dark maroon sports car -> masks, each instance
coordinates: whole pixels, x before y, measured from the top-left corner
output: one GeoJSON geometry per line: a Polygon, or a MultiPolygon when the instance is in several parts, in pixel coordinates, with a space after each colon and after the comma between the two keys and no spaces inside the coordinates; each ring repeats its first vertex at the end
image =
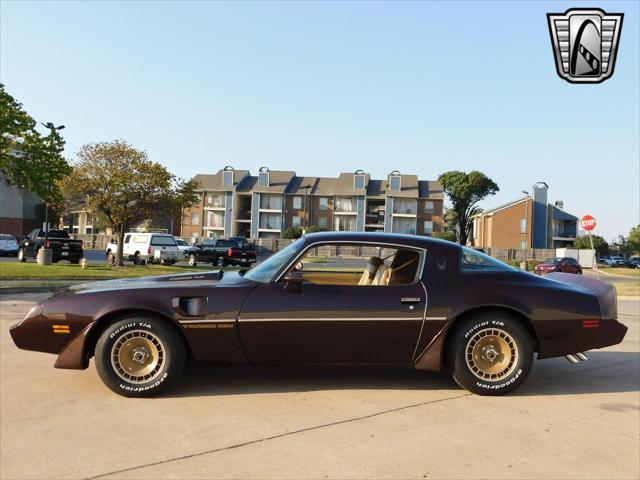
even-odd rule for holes
{"type": "Polygon", "coordinates": [[[496,395],[510,392],[522,383],[532,367],[534,353],[539,358],[566,356],[573,361],[585,358],[583,351],[621,343],[627,328],[617,321],[616,290],[606,283],[576,275],[553,273],[544,278],[517,270],[479,252],[453,243],[423,237],[391,234],[337,233],[308,234],[246,272],[216,272],[97,282],[69,288],[33,307],[24,320],[10,329],[13,340],[19,348],[57,354],[56,368],[85,369],[93,355],[98,373],[109,389],[126,396],[153,396],[163,391],[179,376],[187,360],[204,361],[230,365],[272,365],[295,364],[400,366],[425,370],[448,370],[460,385],[478,394],[496,395]]]}

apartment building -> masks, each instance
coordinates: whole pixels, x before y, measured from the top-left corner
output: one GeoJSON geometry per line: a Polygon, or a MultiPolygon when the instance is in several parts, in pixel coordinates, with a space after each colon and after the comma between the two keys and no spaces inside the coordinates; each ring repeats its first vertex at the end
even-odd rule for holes
{"type": "Polygon", "coordinates": [[[404,175],[397,171],[392,172],[383,180],[372,179],[369,174],[361,170],[340,173],[338,177],[320,177],[298,176],[294,171],[273,171],[263,166],[255,177],[245,170],[236,170],[228,166],[212,175],[198,175],[194,178],[201,184],[197,203],[182,213],[181,236],[195,239],[217,236],[241,236],[253,238],[279,238],[285,228],[296,226],[304,228],[312,225],[326,230],[345,231],[377,231],[428,235],[442,230],[444,192],[438,182],[419,180],[416,175],[404,175]]]}
{"type": "Polygon", "coordinates": [[[551,248],[559,248],[571,246],[575,240],[577,233],[578,217],[565,211],[563,201],[557,201],[553,204],[548,203],[548,184],[540,182],[533,186],[532,195],[527,194],[523,197],[491,209],[486,210],[473,218],[473,232],[469,244],[481,247],[524,249],[536,248],[540,249],[551,248]]]}

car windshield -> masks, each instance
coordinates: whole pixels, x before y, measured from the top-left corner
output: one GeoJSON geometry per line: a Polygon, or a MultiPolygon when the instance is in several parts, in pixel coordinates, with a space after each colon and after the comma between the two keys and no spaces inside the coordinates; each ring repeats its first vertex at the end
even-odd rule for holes
{"type": "Polygon", "coordinates": [[[5,234],[0,234],[0,241],[15,241],[15,239],[13,236],[5,234]]]}
{"type": "Polygon", "coordinates": [[[559,258],[549,258],[542,263],[552,265],[557,265],[562,260],[559,258]]]}
{"type": "Polygon", "coordinates": [[[185,241],[180,239],[176,239],[176,243],[180,246],[188,246],[188,245],[185,241]]]}
{"type": "Polygon", "coordinates": [[[257,264],[245,274],[245,278],[258,282],[265,283],[269,282],[279,270],[293,258],[297,254],[301,251],[303,244],[302,237],[288,246],[271,256],[261,263],[257,264]]]}
{"type": "Polygon", "coordinates": [[[516,271],[518,270],[492,257],[468,247],[462,247],[462,251],[460,267],[463,272],[496,271],[516,271]]]}

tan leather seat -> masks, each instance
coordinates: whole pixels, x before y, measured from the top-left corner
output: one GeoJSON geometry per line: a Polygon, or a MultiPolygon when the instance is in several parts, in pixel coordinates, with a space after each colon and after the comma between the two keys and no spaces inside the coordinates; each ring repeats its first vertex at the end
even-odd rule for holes
{"type": "Polygon", "coordinates": [[[372,285],[372,282],[374,279],[380,266],[384,265],[383,260],[378,257],[370,257],[367,263],[367,265],[358,283],[359,286],[363,286],[372,285]]]}
{"type": "Polygon", "coordinates": [[[371,282],[371,285],[379,286],[388,285],[391,275],[392,270],[383,263],[378,268],[376,272],[375,276],[371,282]]]}

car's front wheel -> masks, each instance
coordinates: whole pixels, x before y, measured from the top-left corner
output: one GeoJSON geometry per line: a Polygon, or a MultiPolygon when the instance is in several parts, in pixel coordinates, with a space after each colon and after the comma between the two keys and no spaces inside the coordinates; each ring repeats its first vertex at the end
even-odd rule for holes
{"type": "Polygon", "coordinates": [[[196,266],[197,264],[197,260],[195,255],[193,254],[189,254],[188,257],[188,264],[191,266],[196,266]]]}
{"type": "Polygon", "coordinates": [[[120,320],[108,326],[98,340],[95,351],[95,362],[98,373],[102,380],[112,391],[127,397],[148,397],[160,395],[180,376],[186,362],[186,349],[183,339],[168,325],[156,318],[148,317],[133,317],[120,320]]]}
{"type": "Polygon", "coordinates": [[[448,364],[454,379],[460,386],[474,393],[482,395],[501,395],[511,392],[522,384],[532,368],[534,347],[530,335],[518,320],[507,314],[496,312],[470,316],[454,327],[448,349],[448,364]]]}
{"type": "Polygon", "coordinates": [[[19,262],[26,262],[27,259],[25,253],[23,249],[22,248],[18,250],[18,255],[17,257],[19,262]]]}

